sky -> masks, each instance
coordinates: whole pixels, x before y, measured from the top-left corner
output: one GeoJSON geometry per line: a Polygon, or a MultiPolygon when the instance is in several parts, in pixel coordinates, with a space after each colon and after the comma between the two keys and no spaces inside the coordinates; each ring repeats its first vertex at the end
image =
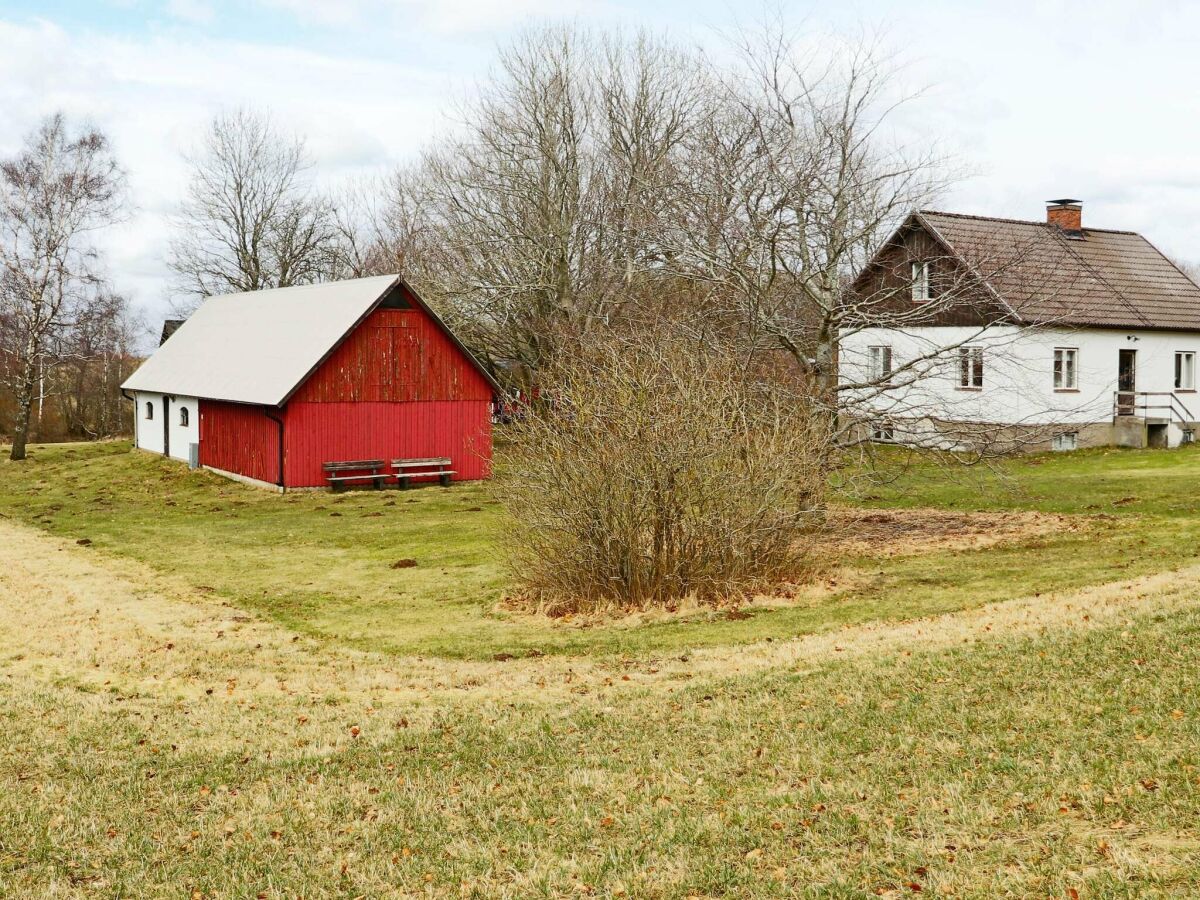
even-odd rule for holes
{"type": "MultiPolygon", "coordinates": [[[[11,154],[43,117],[56,111],[106,130],[129,177],[132,212],[104,238],[108,275],[157,330],[171,299],[166,261],[171,215],[182,199],[188,175],[183,157],[215,113],[241,105],[269,111],[288,128],[305,136],[322,182],[331,183],[388,172],[449,129],[454,105],[485,77],[497,46],[528,24],[567,19],[586,26],[644,28],[717,52],[725,32],[752,21],[762,8],[741,0],[41,0],[0,0],[0,156],[11,154]]],[[[878,33],[903,63],[903,78],[921,94],[903,113],[908,140],[929,139],[964,173],[938,205],[946,210],[1029,219],[1041,219],[1047,198],[1084,199],[1084,225],[1137,230],[1174,258],[1200,262],[1200,2],[1028,2],[773,0],[794,24],[813,33],[878,33]]]]}

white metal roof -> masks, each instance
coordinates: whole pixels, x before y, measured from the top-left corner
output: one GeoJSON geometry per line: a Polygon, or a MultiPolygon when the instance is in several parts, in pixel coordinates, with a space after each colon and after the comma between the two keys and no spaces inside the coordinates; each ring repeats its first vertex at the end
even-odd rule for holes
{"type": "Polygon", "coordinates": [[[121,387],[125,389],[274,406],[281,404],[377,301],[399,278],[390,275],[336,282],[210,297],[121,387]]]}

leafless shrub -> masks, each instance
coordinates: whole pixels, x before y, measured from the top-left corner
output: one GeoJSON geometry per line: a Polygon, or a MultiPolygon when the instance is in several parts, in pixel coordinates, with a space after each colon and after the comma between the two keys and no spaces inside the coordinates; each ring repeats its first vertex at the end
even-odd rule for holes
{"type": "Polygon", "coordinates": [[[822,458],[828,439],[822,417],[813,415],[805,386],[735,352],[714,348],[706,336],[672,321],[651,327],[615,327],[564,353],[544,373],[548,390],[512,428],[514,444],[496,473],[510,519],[506,540],[521,600],[550,614],[668,606],[682,602],[718,603],[796,579],[806,570],[803,531],[821,517],[825,474],[822,458]]]}

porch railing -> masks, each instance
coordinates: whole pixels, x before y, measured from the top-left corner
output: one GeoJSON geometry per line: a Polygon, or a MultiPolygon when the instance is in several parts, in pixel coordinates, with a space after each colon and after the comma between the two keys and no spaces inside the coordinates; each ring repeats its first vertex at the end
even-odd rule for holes
{"type": "Polygon", "coordinates": [[[1191,423],[1197,421],[1183,401],[1174,392],[1148,392],[1116,391],[1114,395],[1113,412],[1114,418],[1139,416],[1147,418],[1156,417],[1166,418],[1171,421],[1191,423]]]}

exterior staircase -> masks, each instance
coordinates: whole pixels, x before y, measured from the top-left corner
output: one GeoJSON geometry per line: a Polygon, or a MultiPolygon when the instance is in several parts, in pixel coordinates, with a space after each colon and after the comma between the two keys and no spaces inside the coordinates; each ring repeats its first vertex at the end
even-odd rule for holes
{"type": "Polygon", "coordinates": [[[1188,443],[1192,441],[1200,424],[1182,399],[1175,392],[1150,392],[1116,391],[1113,400],[1114,442],[1119,446],[1143,448],[1170,446],[1171,426],[1179,428],[1179,443],[1188,443]]]}

